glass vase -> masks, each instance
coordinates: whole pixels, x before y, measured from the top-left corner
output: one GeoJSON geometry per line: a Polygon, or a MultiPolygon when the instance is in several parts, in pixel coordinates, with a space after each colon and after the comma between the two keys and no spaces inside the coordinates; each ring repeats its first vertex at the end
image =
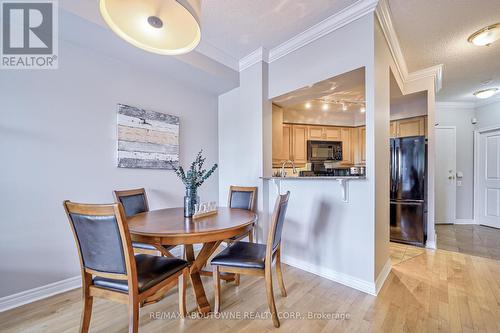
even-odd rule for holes
{"type": "Polygon", "coordinates": [[[184,216],[187,217],[192,217],[194,213],[195,209],[195,205],[199,203],[200,199],[198,195],[197,194],[197,189],[195,188],[186,188],[186,191],[184,199],[184,216]]]}

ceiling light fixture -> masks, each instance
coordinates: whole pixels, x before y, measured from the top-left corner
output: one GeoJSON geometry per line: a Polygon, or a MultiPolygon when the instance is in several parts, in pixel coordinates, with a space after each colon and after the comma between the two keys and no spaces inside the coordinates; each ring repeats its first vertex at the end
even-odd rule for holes
{"type": "Polygon", "coordinates": [[[348,110],[348,108],[346,104],[344,103],[342,103],[342,111],[344,111],[344,112],[348,110]]]}
{"type": "Polygon", "coordinates": [[[311,104],[310,102],[306,102],[305,104],[305,108],[308,109],[310,109],[312,105],[311,104]]]}
{"type": "Polygon", "coordinates": [[[481,90],[474,93],[473,95],[478,98],[481,99],[486,99],[494,95],[498,92],[499,89],[497,88],[491,88],[489,89],[481,90]]]}
{"type": "Polygon", "coordinates": [[[361,114],[362,113],[365,113],[366,111],[366,109],[363,105],[360,109],[361,114]]]}
{"type": "Polygon", "coordinates": [[[133,0],[100,0],[100,11],[104,20],[114,33],[129,43],[146,51],[164,55],[178,55],[190,52],[199,44],[201,37],[200,19],[201,13],[201,0],[151,0],[147,1],[133,0]]]}
{"type": "Polygon", "coordinates": [[[488,46],[500,38],[500,23],[495,23],[478,31],[473,34],[468,38],[468,42],[469,42],[477,46],[488,46]]]}
{"type": "Polygon", "coordinates": [[[324,111],[328,111],[329,109],[329,104],[325,102],[324,104],[323,102],[322,109],[324,111]]]}

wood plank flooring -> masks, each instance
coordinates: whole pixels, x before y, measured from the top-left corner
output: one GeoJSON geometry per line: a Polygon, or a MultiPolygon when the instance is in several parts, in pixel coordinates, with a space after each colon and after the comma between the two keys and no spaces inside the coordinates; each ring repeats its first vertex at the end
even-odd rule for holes
{"type": "MultiPolygon", "coordinates": [[[[172,291],[165,299],[158,303],[141,309],[140,332],[268,332],[272,331],[293,332],[500,332],[500,261],[440,250],[433,251],[391,244],[393,268],[378,297],[371,296],[290,266],[284,266],[284,275],[289,297],[283,299],[275,289],[278,310],[285,316],[297,315],[309,316],[308,312],[313,312],[316,317],[312,319],[282,318],[280,329],[273,329],[272,319],[222,319],[206,318],[168,319],[164,317],[171,313],[175,313],[177,306],[176,290],[172,291]],[[347,314],[349,319],[333,319],[323,318],[335,315],[347,314]]],[[[75,290],[14,309],[0,314],[0,332],[78,332],[81,305],[79,290],[75,290]]],[[[267,305],[263,279],[243,276],[239,288],[232,283],[222,283],[222,315],[237,314],[241,316],[267,312],[267,305]]],[[[125,306],[102,300],[95,300],[90,332],[127,332],[127,314],[125,306]]],[[[204,280],[209,300],[213,305],[212,280],[208,276],[204,280]]],[[[195,311],[195,305],[192,290],[188,290],[188,310],[195,311]]]]}
{"type": "Polygon", "coordinates": [[[436,225],[437,241],[437,247],[440,249],[489,258],[493,259],[500,260],[500,229],[493,228],[479,225],[467,225],[445,224],[436,225]]]}

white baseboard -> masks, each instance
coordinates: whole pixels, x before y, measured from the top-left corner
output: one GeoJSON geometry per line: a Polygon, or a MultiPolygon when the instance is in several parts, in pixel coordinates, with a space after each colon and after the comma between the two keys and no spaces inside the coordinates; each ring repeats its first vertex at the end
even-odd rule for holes
{"type": "MultiPolygon", "coordinates": [[[[58,294],[81,287],[81,276],[79,275],[74,277],[59,281],[11,295],[0,298],[0,312],[2,312],[33,302],[58,294]]],[[[182,257],[182,246],[178,246],[171,250],[171,252],[174,256],[182,257]]],[[[201,250],[203,244],[194,244],[194,250],[197,251],[201,250]]]]}
{"type": "Polygon", "coordinates": [[[390,273],[392,268],[391,260],[392,259],[388,258],[384,266],[380,272],[375,282],[375,289],[377,295],[380,291],[387,278],[390,273]]]}
{"type": "Polygon", "coordinates": [[[458,225],[467,224],[479,224],[474,220],[476,219],[456,219],[454,224],[460,224],[458,225]]]}
{"type": "Polygon", "coordinates": [[[298,259],[287,256],[282,256],[282,262],[286,264],[300,269],[333,281],[372,295],[376,296],[377,292],[375,282],[371,282],[357,278],[347,274],[341,273],[336,271],[303,261],[303,260],[298,259]]]}
{"type": "Polygon", "coordinates": [[[10,309],[14,308],[64,292],[81,287],[81,276],[79,275],[74,277],[59,281],[11,295],[0,298],[0,313],[10,309]]]}

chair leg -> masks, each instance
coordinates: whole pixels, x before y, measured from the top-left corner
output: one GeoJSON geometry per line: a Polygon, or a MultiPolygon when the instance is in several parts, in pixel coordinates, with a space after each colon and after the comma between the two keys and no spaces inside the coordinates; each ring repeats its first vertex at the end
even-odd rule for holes
{"type": "Polygon", "coordinates": [[[86,333],[89,331],[91,316],[92,314],[93,298],[90,294],[90,286],[92,282],[92,275],[83,271],[82,276],[82,301],[83,305],[82,309],[80,327],[80,333],[86,333]]]}
{"type": "Polygon", "coordinates": [[[255,242],[253,240],[253,233],[254,229],[253,228],[249,231],[248,235],[249,241],[251,243],[255,242]]]}
{"type": "Polygon", "coordinates": [[[214,303],[214,313],[219,313],[220,311],[220,296],[221,298],[220,289],[220,277],[219,266],[214,265],[213,267],[213,271],[214,291],[215,298],[214,303]]]}
{"type": "Polygon", "coordinates": [[[186,305],[186,293],[187,281],[189,272],[189,268],[186,267],[181,274],[178,279],[179,307],[179,311],[181,318],[185,318],[187,314],[186,305]]]}
{"type": "Polygon", "coordinates": [[[83,305],[81,319],[80,328],[80,332],[83,333],[87,333],[89,330],[92,311],[93,299],[93,297],[89,295],[88,289],[83,291],[83,305]]]}
{"type": "Polygon", "coordinates": [[[277,314],[274,298],[272,282],[272,275],[271,266],[267,267],[266,266],[265,275],[266,290],[267,296],[268,304],[272,317],[273,323],[276,328],[280,327],[280,323],[277,314]]]}
{"type": "Polygon", "coordinates": [[[139,319],[139,303],[136,299],[131,297],[129,300],[128,308],[129,314],[129,333],[138,333],[139,319]]]}
{"type": "Polygon", "coordinates": [[[278,247],[276,255],[276,270],[277,278],[281,293],[282,297],[286,297],[288,295],[287,294],[284,283],[282,270],[281,263],[280,248],[278,247]]]}
{"type": "Polygon", "coordinates": [[[240,274],[236,273],[235,275],[234,273],[234,277],[235,285],[238,286],[240,285],[240,274]]]}

